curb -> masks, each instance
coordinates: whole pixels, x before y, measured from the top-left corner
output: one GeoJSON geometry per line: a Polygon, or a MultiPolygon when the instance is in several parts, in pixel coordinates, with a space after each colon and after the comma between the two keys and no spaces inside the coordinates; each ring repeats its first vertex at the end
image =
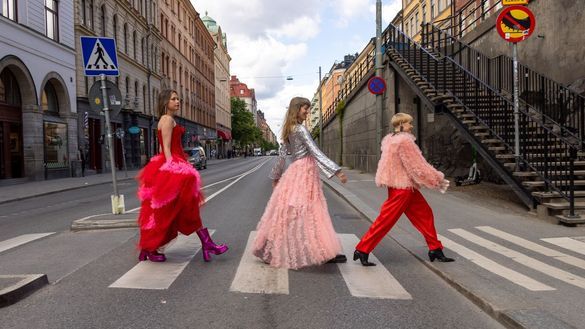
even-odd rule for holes
{"type": "Polygon", "coordinates": [[[11,305],[28,296],[49,283],[46,274],[29,274],[27,275],[0,275],[0,279],[6,279],[23,278],[20,281],[4,289],[0,290],[0,308],[11,305]]]}
{"type": "MultiPolygon", "coordinates": [[[[28,199],[47,195],[51,194],[79,189],[91,186],[95,186],[100,185],[112,183],[111,181],[107,181],[105,182],[101,182],[79,186],[69,187],[56,190],[38,193],[33,195],[29,195],[12,199],[0,201],[0,205],[7,203],[19,201],[28,199]]],[[[122,181],[131,180],[135,178],[123,178],[121,179],[117,179],[117,181],[122,181]]]]}
{"type": "Polygon", "coordinates": [[[133,213],[126,213],[118,215],[108,214],[94,215],[73,221],[70,227],[70,230],[76,232],[80,231],[97,230],[113,229],[130,228],[138,228],[137,214],[133,213]],[[95,217],[99,217],[101,216],[106,216],[110,219],[94,219],[95,217]],[[112,219],[110,218],[120,216],[120,219],[112,219]]]}
{"type": "MultiPolygon", "coordinates": [[[[417,253],[413,251],[397,240],[389,236],[386,236],[393,240],[413,256],[434,273],[486,313],[503,325],[508,328],[514,329],[547,328],[547,326],[529,326],[525,325],[522,316],[523,312],[532,312],[538,315],[547,314],[549,322],[545,325],[554,325],[555,328],[575,328],[550,314],[535,309],[531,310],[514,310],[500,309],[495,305],[484,298],[479,294],[462,284],[458,283],[456,279],[445,273],[435,266],[425,260],[417,253]]],[[[355,195],[343,187],[335,183],[321,177],[322,182],[330,188],[370,222],[374,221],[378,214],[355,195]]]]}

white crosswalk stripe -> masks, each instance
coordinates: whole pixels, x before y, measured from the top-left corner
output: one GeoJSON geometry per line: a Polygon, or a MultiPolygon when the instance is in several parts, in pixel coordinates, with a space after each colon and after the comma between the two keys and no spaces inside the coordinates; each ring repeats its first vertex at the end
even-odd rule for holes
{"type": "Polygon", "coordinates": [[[289,294],[289,289],[288,270],[284,269],[273,268],[262,262],[252,254],[252,246],[257,232],[252,231],[249,236],[245,250],[230,288],[230,289],[233,292],[272,294],[289,294]]]}
{"type": "Polygon", "coordinates": [[[494,228],[487,226],[481,226],[476,228],[482,231],[530,250],[556,259],[567,264],[584,269],[585,269],[585,260],[572,256],[563,253],[553,249],[542,246],[538,244],[525,239],[494,228]]]}
{"type": "MultiPolygon", "coordinates": [[[[171,285],[187,266],[189,262],[202,247],[197,235],[193,234],[189,236],[179,235],[177,239],[164,251],[168,259],[164,262],[156,263],[148,261],[140,262],[116,281],[108,287],[112,288],[145,289],[161,290],[168,289],[171,285]]],[[[214,230],[210,230],[210,234],[214,234],[214,230]]]]}
{"type": "Polygon", "coordinates": [[[440,239],[444,246],[486,270],[525,288],[532,291],[547,291],[556,290],[556,289],[533,279],[525,275],[504,266],[461,245],[443,236],[439,236],[440,239]]]}
{"type": "MultiPolygon", "coordinates": [[[[368,257],[372,262],[377,263],[377,266],[371,267],[364,267],[358,262],[349,261],[348,263],[341,263],[337,265],[352,296],[358,297],[384,299],[412,299],[412,297],[392,275],[375,256],[372,252],[368,257]]],[[[348,255],[353,253],[355,247],[359,241],[358,237],[353,234],[339,234],[343,249],[348,255]]]]}
{"type": "MultiPolygon", "coordinates": [[[[376,259],[375,255],[370,254],[370,259],[379,265],[375,267],[364,267],[356,262],[341,263],[337,264],[341,274],[352,296],[358,297],[382,299],[413,299],[410,295],[381,263],[376,259]]],[[[237,292],[271,294],[289,294],[288,270],[271,267],[252,255],[252,246],[256,232],[250,232],[248,242],[236,274],[229,291],[237,292]]],[[[338,234],[345,252],[352,252],[359,239],[354,234],[338,234]]]]}
{"type": "Polygon", "coordinates": [[[509,258],[527,267],[545,274],[569,284],[585,289],[585,278],[581,277],[547,264],[543,262],[528,256],[476,235],[463,229],[450,229],[449,231],[473,243],[488,249],[489,250],[509,258]]]}
{"type": "Polygon", "coordinates": [[[46,233],[26,234],[22,235],[6,240],[0,242],[0,253],[19,246],[42,238],[56,233],[54,232],[48,232],[46,233]]]}
{"type": "Polygon", "coordinates": [[[567,237],[561,237],[557,238],[544,238],[540,240],[559,246],[563,248],[580,254],[585,255],[585,242],[584,242],[567,237]]]}

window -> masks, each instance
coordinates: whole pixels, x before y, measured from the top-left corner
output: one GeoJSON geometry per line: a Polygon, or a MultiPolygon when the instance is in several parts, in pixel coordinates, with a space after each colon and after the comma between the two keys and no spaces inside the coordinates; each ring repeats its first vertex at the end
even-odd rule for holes
{"type": "Polygon", "coordinates": [[[126,98],[129,98],[129,89],[130,81],[128,75],[125,79],[125,84],[126,98]]]}
{"type": "Polygon", "coordinates": [[[124,24],[123,31],[124,50],[124,51],[127,55],[128,54],[128,50],[127,33],[127,24],[124,24]]]}
{"type": "MultiPolygon", "coordinates": [[[[93,8],[93,0],[89,0],[88,2],[89,12],[88,10],[89,15],[87,17],[86,25],[91,27],[93,30],[93,19],[94,15],[93,8]]],[[[84,10],[85,12],[85,9],[84,10]]]]}
{"type": "Polygon", "coordinates": [[[63,123],[49,122],[45,120],[43,128],[44,132],[45,164],[46,168],[50,169],[63,168],[69,168],[68,158],[67,131],[67,125],[63,123]]]}
{"type": "Polygon", "coordinates": [[[436,8],[435,4],[435,0],[431,0],[431,19],[434,19],[436,15],[436,11],[435,13],[436,8]]]}
{"type": "Polygon", "coordinates": [[[135,60],[136,58],[136,50],[137,46],[136,41],[137,36],[136,35],[136,31],[134,31],[133,34],[133,56],[135,60]]]}
{"type": "Polygon", "coordinates": [[[45,0],[45,5],[46,27],[46,33],[47,37],[56,41],[60,40],[59,39],[58,20],[58,2],[55,0],[45,0]]]}
{"type": "Polygon", "coordinates": [[[21,104],[21,99],[19,87],[16,78],[9,69],[4,69],[0,75],[0,104],[5,103],[3,104],[15,105],[17,106],[21,104]]]}
{"type": "Polygon", "coordinates": [[[43,112],[50,113],[58,116],[59,111],[59,107],[58,103],[57,94],[54,87],[50,81],[48,81],[45,86],[42,93],[41,98],[41,105],[43,112]]]}
{"type": "Polygon", "coordinates": [[[102,5],[100,8],[100,13],[101,31],[101,35],[105,37],[106,35],[106,17],[105,19],[106,13],[106,9],[105,5],[102,5]]]}
{"type": "Polygon", "coordinates": [[[116,42],[116,44],[118,43],[117,36],[117,15],[114,15],[113,20],[113,36],[116,42]]]}
{"type": "Polygon", "coordinates": [[[80,0],[80,14],[81,24],[86,24],[86,1],[84,0],[80,0]]]}
{"type": "Polygon", "coordinates": [[[0,15],[1,15],[11,20],[15,21],[17,20],[16,9],[17,1],[15,0],[2,0],[2,5],[0,8],[0,15]]]}
{"type": "Polygon", "coordinates": [[[141,60],[142,64],[145,64],[145,47],[144,38],[142,38],[140,43],[141,45],[141,60]]]}

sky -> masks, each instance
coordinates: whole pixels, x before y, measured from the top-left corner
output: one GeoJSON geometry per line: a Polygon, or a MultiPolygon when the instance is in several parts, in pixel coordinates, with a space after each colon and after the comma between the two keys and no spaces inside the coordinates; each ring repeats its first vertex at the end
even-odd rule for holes
{"type": "MultiPolygon", "coordinates": [[[[227,35],[228,51],[232,59],[230,63],[230,75],[237,75],[240,81],[255,89],[258,109],[264,112],[267,121],[273,132],[279,137],[280,127],[291,97],[300,96],[311,99],[317,90],[319,78],[318,72],[321,65],[323,75],[330,70],[335,61],[341,61],[345,55],[359,53],[376,33],[375,18],[375,0],[190,0],[202,17],[207,12],[217,23],[227,35]],[[286,80],[289,75],[293,80],[286,80]]],[[[401,0],[382,0],[382,24],[384,29],[401,9],[401,0]]]]}

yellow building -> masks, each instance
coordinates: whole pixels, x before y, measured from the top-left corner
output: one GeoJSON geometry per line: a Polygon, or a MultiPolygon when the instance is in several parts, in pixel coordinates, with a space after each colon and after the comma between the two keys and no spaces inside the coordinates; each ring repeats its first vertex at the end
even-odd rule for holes
{"type": "Polygon", "coordinates": [[[421,40],[421,24],[440,21],[449,17],[452,14],[453,0],[402,0],[402,7],[403,11],[402,20],[402,29],[409,37],[418,42],[421,40]]]}

